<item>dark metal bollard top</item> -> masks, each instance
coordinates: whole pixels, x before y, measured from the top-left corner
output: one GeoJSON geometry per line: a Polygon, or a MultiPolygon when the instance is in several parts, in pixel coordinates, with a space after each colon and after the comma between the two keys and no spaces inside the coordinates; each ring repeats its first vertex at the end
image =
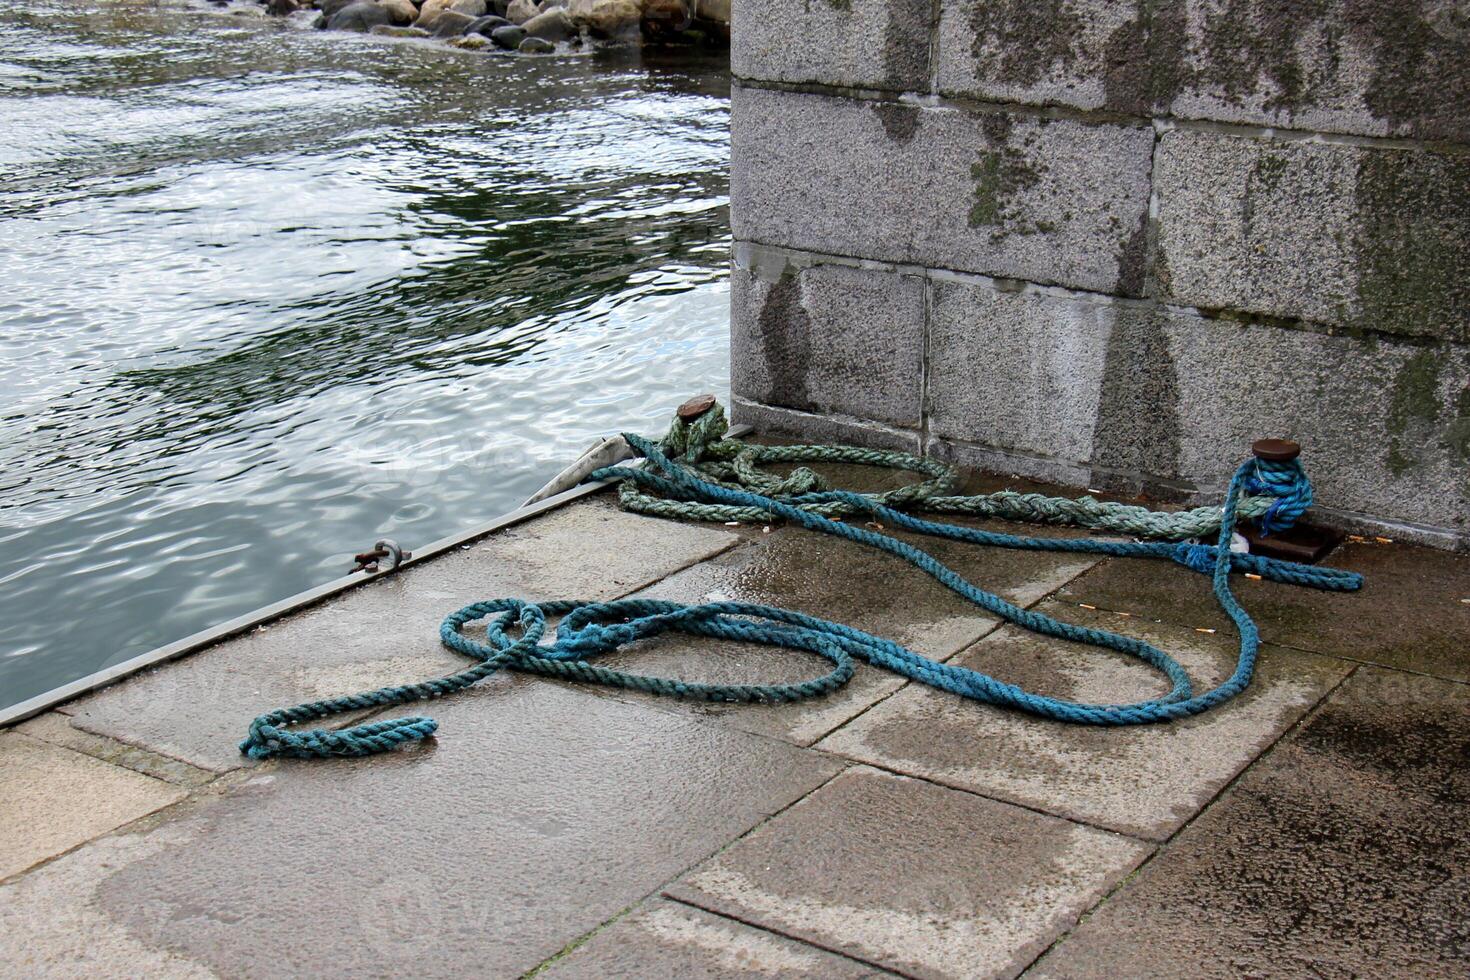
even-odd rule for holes
{"type": "Polygon", "coordinates": [[[1277,462],[1284,462],[1294,460],[1300,455],[1301,447],[1298,443],[1290,440],[1269,438],[1255,441],[1252,445],[1252,452],[1258,459],[1277,462]]]}
{"type": "Polygon", "coordinates": [[[686,422],[690,422],[698,418],[711,409],[717,401],[714,395],[706,393],[692,397],[677,408],[677,415],[686,422]]]}

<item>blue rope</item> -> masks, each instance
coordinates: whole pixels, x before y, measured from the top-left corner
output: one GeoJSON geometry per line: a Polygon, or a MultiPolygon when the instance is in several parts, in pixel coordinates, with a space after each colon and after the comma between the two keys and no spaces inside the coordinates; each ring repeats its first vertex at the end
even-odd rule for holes
{"type": "Polygon", "coordinates": [[[1310,506],[1313,499],[1311,486],[1297,460],[1275,461],[1255,459],[1246,464],[1249,470],[1244,482],[1245,490],[1254,495],[1275,497],[1274,501],[1258,521],[1262,533],[1267,535],[1289,528],[1310,506]]]}
{"type": "Polygon", "coordinates": [[[440,630],[442,644],[476,661],[473,666],[447,677],[280,709],[255,719],[240,749],[254,759],[279,755],[309,758],[374,754],[433,734],[438,723],[423,717],[376,721],[341,730],[294,731],[288,725],[346,712],[438,697],[466,687],[503,668],[571,680],[635,689],[658,695],[716,701],[783,703],[823,695],[847,683],[856,658],[919,682],[972,699],[1063,722],[1118,726],[1175,720],[1205,712],[1242,692],[1251,680],[1259,647],[1259,630],[1230,592],[1230,573],[1249,572],[1270,580],[1328,590],[1353,591],[1361,586],[1361,575],[1229,551],[1242,492],[1277,496],[1280,507],[1271,518],[1277,528],[1290,524],[1311,502],[1310,484],[1297,463],[1267,465],[1253,459],[1239,466],[1231,480],[1215,545],[1018,536],[925,520],[888,507],[860,494],[837,490],[809,493],[782,500],[702,480],[641,436],[624,436],[650,468],[607,467],[594,472],[589,479],[628,481],[669,498],[754,507],[805,527],[874,547],[906,560],[982,609],[1032,632],[1127,654],[1158,670],[1172,686],[1164,696],[1126,704],[1090,704],[1034,694],[975,670],[936,662],[900,645],[839,624],[779,608],[730,601],[692,605],[642,599],[605,602],[491,600],[470,605],[446,617],[440,630]],[[1217,603],[1235,625],[1240,641],[1235,671],[1217,687],[1196,695],[1187,672],[1175,659],[1143,640],[1064,622],[1014,605],[979,588],[924,551],[889,535],[827,518],[809,507],[837,502],[895,527],[941,538],[1012,549],[1169,559],[1211,577],[1217,603]],[[697,636],[757,643],[818,654],[832,664],[832,671],[814,680],[775,685],[707,685],[612,670],[592,662],[628,644],[672,630],[697,636]],[[547,616],[561,616],[553,643],[543,646],[547,616]],[[465,636],[466,626],[484,619],[484,643],[465,636]]]}

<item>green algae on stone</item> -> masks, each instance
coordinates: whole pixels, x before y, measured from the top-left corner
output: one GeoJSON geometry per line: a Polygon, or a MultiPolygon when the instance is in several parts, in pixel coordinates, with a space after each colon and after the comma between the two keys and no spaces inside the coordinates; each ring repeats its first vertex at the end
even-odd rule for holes
{"type": "Polygon", "coordinates": [[[1000,81],[1023,85],[1035,84],[1057,67],[1065,74],[1081,57],[1077,42],[1084,29],[1083,19],[1068,0],[1005,0],[998,2],[978,1],[971,8],[971,23],[973,34],[972,53],[978,63],[994,65],[994,77],[1000,81]]]}
{"type": "Polygon", "coordinates": [[[1357,237],[1357,322],[1372,329],[1399,334],[1427,336],[1459,342],[1470,341],[1470,159],[1431,152],[1399,150],[1363,150],[1356,180],[1356,198],[1361,220],[1357,237]]]}
{"type": "Polygon", "coordinates": [[[1021,220],[1027,209],[1012,207],[1009,202],[1015,195],[1036,185],[1044,168],[1029,161],[1024,153],[1013,147],[1006,146],[1000,149],[979,151],[979,160],[971,166],[971,176],[975,183],[973,202],[968,215],[968,223],[972,228],[995,227],[991,237],[999,242],[1011,233],[1028,234],[1046,230],[1035,223],[1021,220]]]}
{"type": "Polygon", "coordinates": [[[1395,476],[1402,475],[1420,462],[1418,453],[1440,413],[1439,385],[1445,354],[1437,349],[1426,349],[1416,353],[1399,369],[1394,378],[1387,425],[1389,436],[1388,467],[1395,476]]]}

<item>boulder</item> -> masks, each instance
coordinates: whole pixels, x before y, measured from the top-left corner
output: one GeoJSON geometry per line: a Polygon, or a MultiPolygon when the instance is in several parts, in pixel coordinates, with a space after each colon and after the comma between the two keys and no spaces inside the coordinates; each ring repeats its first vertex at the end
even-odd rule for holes
{"type": "Polygon", "coordinates": [[[323,16],[329,19],[343,9],[356,3],[365,2],[365,0],[318,0],[317,4],[317,8],[323,16]]]}
{"type": "Polygon", "coordinates": [[[513,24],[522,24],[539,13],[539,6],[536,0],[511,0],[505,15],[513,24]]]}
{"type": "Polygon", "coordinates": [[[425,0],[413,25],[438,34],[440,17],[449,14],[462,15],[467,17],[472,21],[486,13],[486,0],[425,0]]]}
{"type": "Polygon", "coordinates": [[[552,7],[524,22],[521,26],[529,37],[537,38],[555,43],[568,40],[579,32],[570,19],[564,7],[552,7]]]}
{"type": "Polygon", "coordinates": [[[388,12],[393,25],[408,25],[415,21],[419,14],[418,9],[411,0],[377,0],[378,5],[382,7],[388,12]]]}
{"type": "Polygon", "coordinates": [[[516,50],[526,35],[524,29],[515,25],[508,25],[495,29],[491,34],[491,39],[497,46],[510,50],[516,50]]]}
{"type": "Polygon", "coordinates": [[[524,38],[518,48],[521,53],[532,54],[546,54],[555,52],[555,45],[549,41],[541,38],[528,36],[524,38]]]}
{"type": "Polygon", "coordinates": [[[574,25],[599,38],[617,38],[630,36],[637,33],[642,15],[642,4],[637,0],[571,0],[568,8],[568,15],[574,25]]]}
{"type": "Polygon", "coordinates": [[[453,47],[469,50],[478,50],[489,46],[492,42],[487,38],[478,34],[467,34],[451,38],[446,42],[453,47]]]}
{"type": "Polygon", "coordinates": [[[388,11],[377,3],[367,2],[360,2],[345,6],[329,17],[327,24],[327,30],[346,31],[365,33],[377,26],[390,24],[391,17],[388,11]]]}
{"type": "Polygon", "coordinates": [[[413,25],[427,30],[432,36],[442,38],[461,36],[477,18],[451,10],[438,10],[431,19],[432,26],[425,27],[423,17],[413,25]]]}
{"type": "Polygon", "coordinates": [[[272,16],[288,16],[300,9],[300,5],[294,0],[268,0],[266,9],[268,14],[272,16]]]}
{"type": "Polygon", "coordinates": [[[488,13],[498,16],[505,17],[511,0],[492,0],[488,5],[488,13]]]}
{"type": "Polygon", "coordinates": [[[495,29],[512,24],[509,20],[503,17],[495,15],[488,15],[475,19],[464,31],[465,35],[477,34],[489,37],[495,29]]]}

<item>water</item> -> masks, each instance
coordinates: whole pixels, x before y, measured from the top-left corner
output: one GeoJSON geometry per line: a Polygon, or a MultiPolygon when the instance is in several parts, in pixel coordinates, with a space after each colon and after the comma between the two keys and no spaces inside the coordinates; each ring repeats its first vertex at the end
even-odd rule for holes
{"type": "Polygon", "coordinates": [[[694,391],[727,389],[727,68],[708,56],[603,55],[537,59],[488,57],[432,45],[326,33],[141,0],[18,0],[0,8],[0,467],[0,704],[10,704],[347,572],[351,555],[385,533],[410,548],[509,511],[598,436],[622,428],[660,432],[672,406],[694,391]]]}

